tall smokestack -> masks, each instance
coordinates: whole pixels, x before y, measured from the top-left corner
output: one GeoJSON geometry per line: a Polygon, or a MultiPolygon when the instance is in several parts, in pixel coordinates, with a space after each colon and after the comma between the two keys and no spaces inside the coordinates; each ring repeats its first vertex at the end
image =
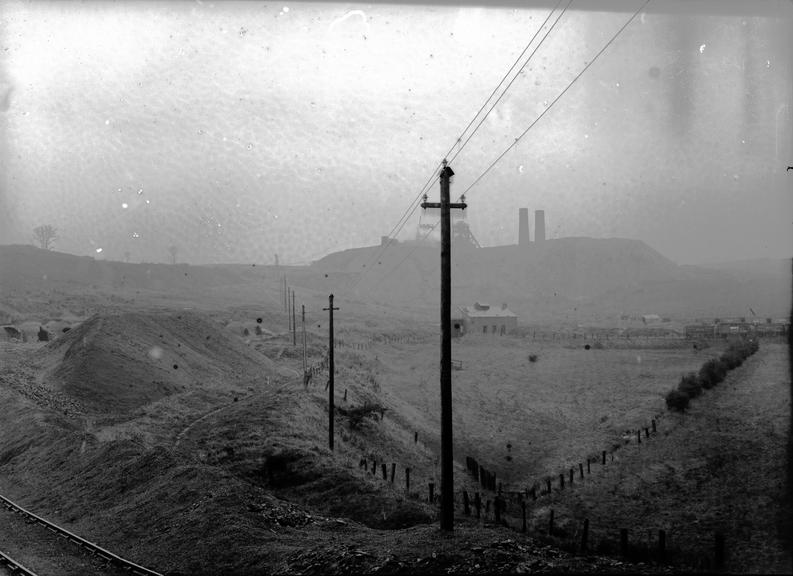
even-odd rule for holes
{"type": "Polygon", "coordinates": [[[544,210],[535,210],[535,243],[545,242],[545,225],[544,210]]]}
{"type": "Polygon", "coordinates": [[[528,208],[519,208],[519,237],[518,242],[519,246],[528,246],[530,242],[529,229],[529,219],[528,208]]]}

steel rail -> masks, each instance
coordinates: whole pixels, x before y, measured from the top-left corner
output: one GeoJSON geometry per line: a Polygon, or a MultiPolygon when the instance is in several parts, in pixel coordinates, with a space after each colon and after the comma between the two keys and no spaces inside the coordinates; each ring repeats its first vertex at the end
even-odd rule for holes
{"type": "MultiPolygon", "coordinates": [[[[161,574],[125,559],[103,548],[98,545],[78,536],[67,530],[27,510],[0,494],[0,503],[13,512],[18,512],[29,518],[47,529],[83,548],[89,552],[98,556],[104,559],[113,565],[128,570],[132,574],[143,576],[162,576],[161,574]]],[[[22,574],[28,574],[36,576],[34,573],[22,567],[22,574]]]]}
{"type": "Polygon", "coordinates": [[[0,566],[7,568],[15,576],[19,575],[24,576],[37,576],[35,573],[2,552],[0,550],[0,566]]]}

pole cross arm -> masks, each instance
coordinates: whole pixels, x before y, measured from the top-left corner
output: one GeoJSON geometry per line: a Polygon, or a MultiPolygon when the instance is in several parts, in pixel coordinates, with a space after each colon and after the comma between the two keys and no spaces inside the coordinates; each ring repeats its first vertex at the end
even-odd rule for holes
{"type": "MultiPolygon", "coordinates": [[[[421,207],[425,209],[428,208],[441,208],[441,203],[437,202],[422,202],[421,207]]],[[[463,209],[467,208],[467,203],[463,202],[458,203],[449,203],[449,209],[463,209]]]]}

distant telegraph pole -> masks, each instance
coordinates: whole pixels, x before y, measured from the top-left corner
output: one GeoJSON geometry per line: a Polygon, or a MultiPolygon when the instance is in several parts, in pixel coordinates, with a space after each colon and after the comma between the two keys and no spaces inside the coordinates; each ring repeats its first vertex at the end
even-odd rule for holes
{"type": "Polygon", "coordinates": [[[306,341],[305,318],[305,305],[301,305],[302,332],[303,356],[303,365],[304,383],[305,383],[307,372],[306,346],[306,341]]]}
{"type": "Polygon", "coordinates": [[[334,338],[333,315],[333,310],[339,310],[339,308],[334,308],[333,303],[334,296],[330,293],[329,298],[329,307],[322,309],[329,311],[329,380],[328,384],[329,392],[329,449],[333,452],[334,444],[334,354],[334,338]]]}
{"type": "Polygon", "coordinates": [[[440,178],[440,203],[431,203],[426,201],[426,194],[421,208],[440,208],[441,226],[441,372],[440,376],[441,398],[441,531],[453,531],[454,511],[453,447],[451,368],[451,236],[450,209],[465,209],[467,205],[463,196],[460,203],[450,203],[450,179],[454,174],[444,158],[440,178]]]}
{"type": "Polygon", "coordinates": [[[296,346],[296,327],[295,304],[295,293],[292,289],[291,298],[291,306],[292,324],[293,346],[296,346]]]}

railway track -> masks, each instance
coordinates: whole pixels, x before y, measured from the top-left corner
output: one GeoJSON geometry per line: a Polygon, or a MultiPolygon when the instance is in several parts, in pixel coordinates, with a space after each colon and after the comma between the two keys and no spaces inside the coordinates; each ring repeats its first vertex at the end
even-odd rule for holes
{"type": "Polygon", "coordinates": [[[15,576],[37,576],[35,573],[28,569],[20,563],[16,561],[6,554],[0,551],[0,570],[4,573],[8,573],[15,576]]]}
{"type": "MultiPolygon", "coordinates": [[[[97,564],[102,563],[114,573],[120,573],[138,576],[162,576],[159,573],[123,558],[27,510],[0,494],[0,505],[21,518],[27,523],[37,525],[47,530],[54,536],[64,539],[94,558],[97,564]]],[[[12,558],[4,552],[0,551],[0,572],[5,571],[15,576],[19,575],[26,576],[36,576],[36,573],[22,565],[19,561],[12,558]]]]}

